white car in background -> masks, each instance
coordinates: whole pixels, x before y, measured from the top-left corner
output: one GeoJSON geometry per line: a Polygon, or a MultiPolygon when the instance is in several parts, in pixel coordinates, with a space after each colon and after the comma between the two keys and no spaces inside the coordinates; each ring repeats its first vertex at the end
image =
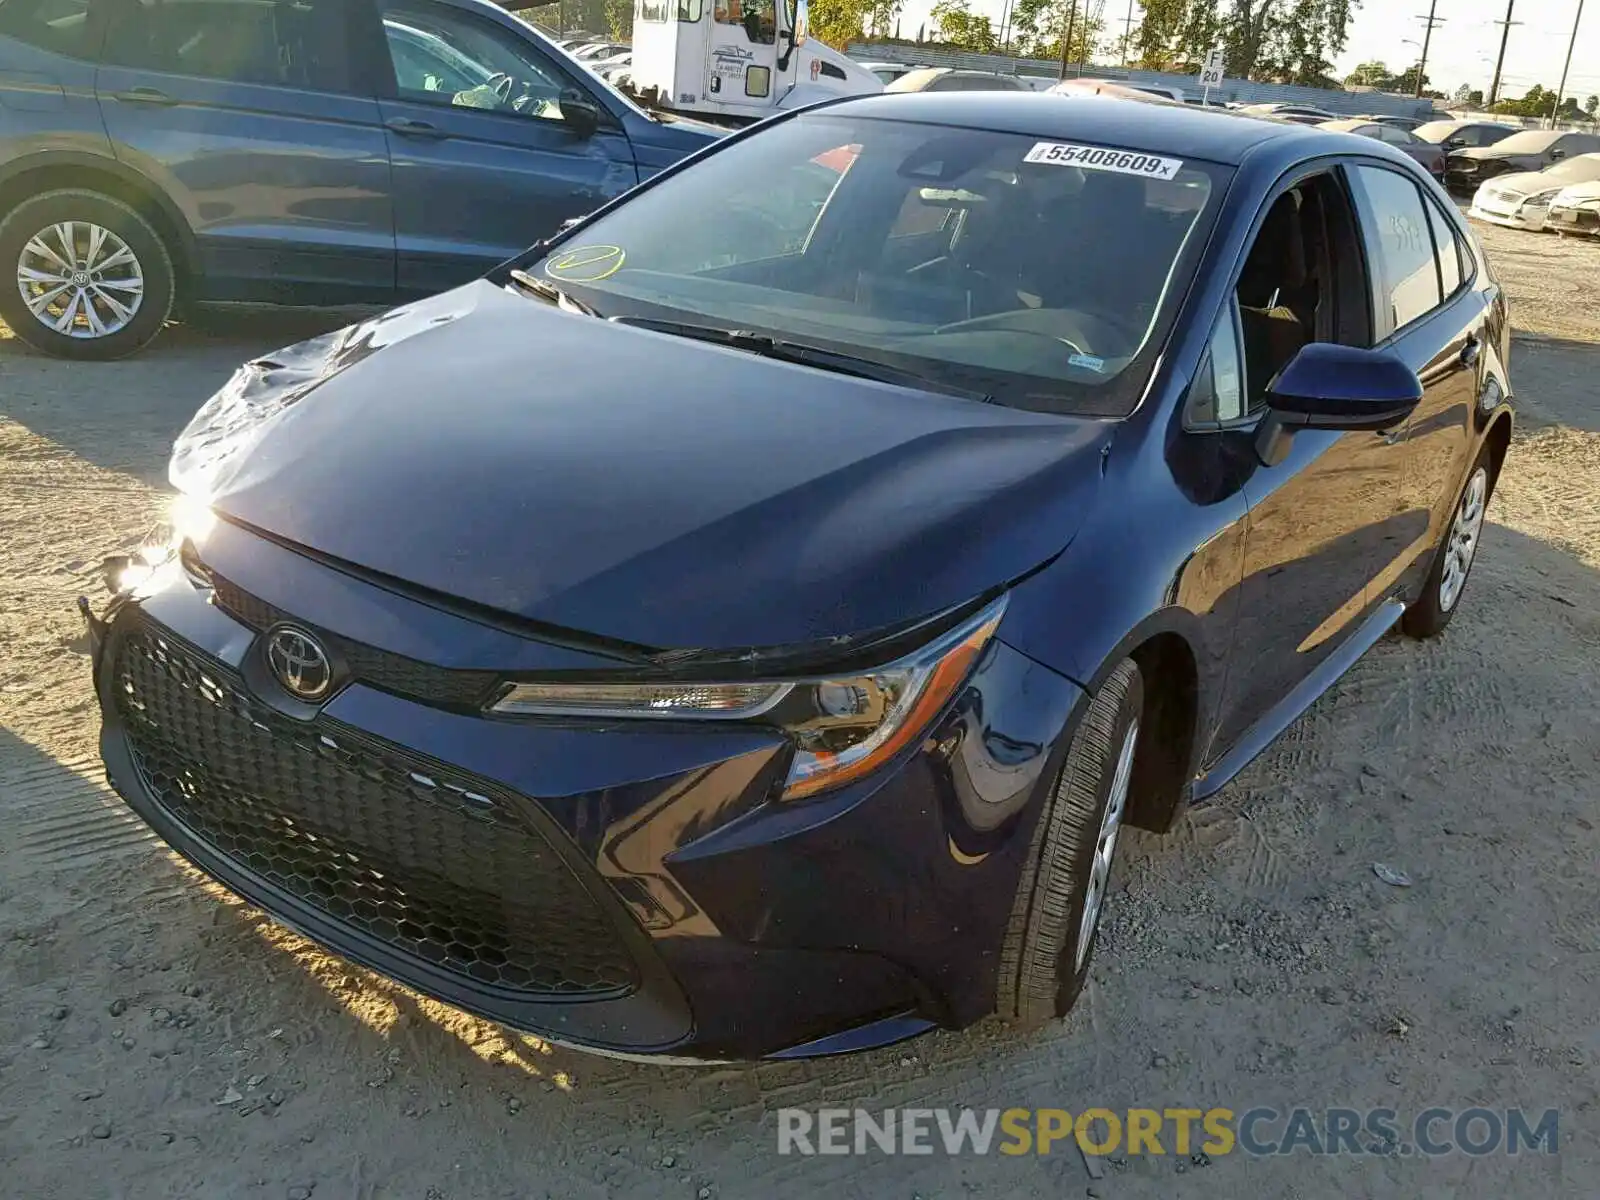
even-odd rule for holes
{"type": "MultiPolygon", "coordinates": [[[[1486,181],[1477,189],[1469,211],[1471,217],[1497,225],[1534,231],[1545,230],[1559,195],[1583,188],[1591,195],[1600,183],[1600,153],[1588,153],[1564,160],[1542,171],[1503,174],[1486,181]]],[[[1567,196],[1561,203],[1563,223],[1584,224],[1577,219],[1586,211],[1582,197],[1567,196]]],[[[1591,225],[1586,232],[1600,232],[1591,225]]]]}

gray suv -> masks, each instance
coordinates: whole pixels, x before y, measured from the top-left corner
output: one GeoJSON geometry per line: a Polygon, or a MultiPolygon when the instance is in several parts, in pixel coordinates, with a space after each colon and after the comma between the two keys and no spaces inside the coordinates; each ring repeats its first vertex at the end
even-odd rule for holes
{"type": "Polygon", "coordinates": [[[109,359],[135,351],[155,335],[177,304],[230,301],[306,304],[393,303],[462,283],[719,137],[722,130],[648,115],[521,20],[484,0],[0,0],[0,315],[28,344],[63,357],[109,359]]]}

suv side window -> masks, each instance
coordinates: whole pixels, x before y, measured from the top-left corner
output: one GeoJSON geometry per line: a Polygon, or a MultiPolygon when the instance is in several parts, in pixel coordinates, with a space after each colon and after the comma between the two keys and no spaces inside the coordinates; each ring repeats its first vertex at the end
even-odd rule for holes
{"type": "Polygon", "coordinates": [[[88,0],[0,0],[0,37],[9,37],[38,49],[71,57],[89,58],[93,56],[93,48],[88,43],[88,0]]]}
{"type": "Polygon", "coordinates": [[[397,0],[383,5],[383,24],[399,98],[419,103],[472,108],[558,122],[563,119],[559,104],[561,93],[574,85],[538,48],[495,24],[458,9],[421,0],[397,0]]]}
{"type": "Polygon", "coordinates": [[[113,7],[102,54],[104,61],[125,67],[232,82],[335,92],[351,92],[347,49],[345,5],[339,0],[132,0],[113,7]]]}
{"type": "Polygon", "coordinates": [[[1390,331],[1401,329],[1441,305],[1439,270],[1422,194],[1412,180],[1397,172],[1374,166],[1361,165],[1354,170],[1369,201],[1367,240],[1379,280],[1380,315],[1390,331]]]}

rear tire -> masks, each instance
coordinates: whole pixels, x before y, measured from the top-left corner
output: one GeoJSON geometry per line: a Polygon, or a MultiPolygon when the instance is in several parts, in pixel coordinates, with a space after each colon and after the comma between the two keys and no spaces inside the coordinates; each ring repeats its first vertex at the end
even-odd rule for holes
{"type": "Polygon", "coordinates": [[[0,315],[20,339],[41,352],[60,358],[100,361],[118,359],[140,350],[158,334],[170,315],[176,290],[172,256],[148,220],[123,202],[91,191],[71,189],[45,192],[22,203],[0,223],[0,315]]]}
{"type": "Polygon", "coordinates": [[[1453,511],[1450,524],[1435,552],[1434,560],[1418,600],[1407,608],[1401,619],[1401,629],[1406,635],[1419,639],[1433,638],[1444,631],[1457,609],[1478,549],[1487,505],[1490,498],[1490,451],[1485,447],[1474,464],[1453,511]]]}
{"type": "Polygon", "coordinates": [[[1144,696],[1139,666],[1127,658],[1118,664],[1092,699],[1036,825],[1001,956],[997,1006],[1001,1015],[1025,1025],[1037,1025],[1064,1015],[1073,1007],[1086,982],[1122,818],[1126,814],[1144,696]]]}

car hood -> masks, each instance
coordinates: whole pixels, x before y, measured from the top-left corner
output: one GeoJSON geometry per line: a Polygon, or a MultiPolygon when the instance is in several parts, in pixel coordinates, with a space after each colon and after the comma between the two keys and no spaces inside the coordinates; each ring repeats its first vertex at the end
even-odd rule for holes
{"type": "Polygon", "coordinates": [[[1571,185],[1565,188],[1555,198],[1557,202],[1566,205],[1576,205],[1600,200],[1600,180],[1571,185]]]}
{"type": "Polygon", "coordinates": [[[1503,193],[1510,193],[1520,196],[1530,195],[1543,191],[1550,190],[1551,186],[1538,171],[1523,171],[1498,175],[1486,186],[1490,186],[1503,193]]]}
{"type": "Polygon", "coordinates": [[[1058,553],[1074,535],[1098,487],[1114,423],[1031,413],[844,376],[585,317],[480,281],[246,365],[197,415],[175,445],[171,481],[233,520],[338,561],[540,623],[661,650],[811,645],[892,628],[965,603],[1026,573],[1058,553]]]}
{"type": "Polygon", "coordinates": [[[1525,169],[1537,170],[1543,163],[1544,156],[1540,154],[1510,153],[1501,150],[1495,146],[1481,146],[1468,148],[1451,152],[1450,157],[1455,160],[1479,163],[1489,162],[1504,163],[1525,169]]]}

